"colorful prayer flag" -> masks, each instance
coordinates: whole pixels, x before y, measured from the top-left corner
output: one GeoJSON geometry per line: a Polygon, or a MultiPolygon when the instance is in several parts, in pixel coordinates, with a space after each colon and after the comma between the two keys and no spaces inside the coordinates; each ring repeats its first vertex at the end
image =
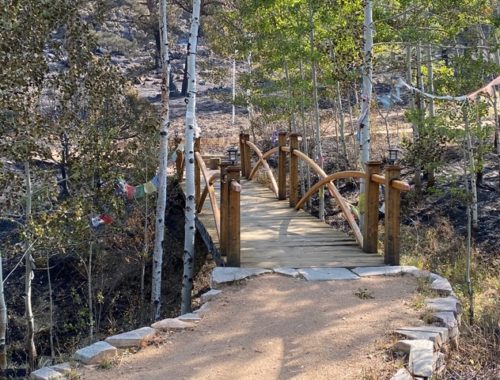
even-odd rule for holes
{"type": "Polygon", "coordinates": [[[152,182],[153,181],[149,181],[144,184],[144,190],[146,194],[150,194],[156,192],[156,188],[152,182]]]}
{"type": "Polygon", "coordinates": [[[145,195],[145,189],[144,184],[142,184],[135,187],[135,193],[134,195],[135,199],[139,199],[144,197],[145,195]]]}

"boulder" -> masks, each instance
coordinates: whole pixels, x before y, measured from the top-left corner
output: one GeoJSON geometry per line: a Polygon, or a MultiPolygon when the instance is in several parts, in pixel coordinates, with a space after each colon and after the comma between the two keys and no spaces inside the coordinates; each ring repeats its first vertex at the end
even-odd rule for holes
{"type": "Polygon", "coordinates": [[[85,364],[98,364],[103,362],[109,360],[113,359],[117,354],[117,348],[104,341],[99,341],[89,346],[82,348],[75,352],[74,356],[75,360],[77,360],[85,364]]]}

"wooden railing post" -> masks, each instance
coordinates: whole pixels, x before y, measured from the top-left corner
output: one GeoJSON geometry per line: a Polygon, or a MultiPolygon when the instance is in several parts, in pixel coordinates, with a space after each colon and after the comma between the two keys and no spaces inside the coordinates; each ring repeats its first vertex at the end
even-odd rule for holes
{"type": "MultiPolygon", "coordinates": [[[[201,194],[201,174],[199,165],[195,159],[195,162],[195,193],[195,200],[196,204],[199,202],[201,194]]],[[[202,138],[198,137],[195,139],[194,146],[194,151],[196,152],[200,152],[201,143],[201,139],[202,138]]]]}
{"type": "Polygon", "coordinates": [[[366,170],[367,178],[365,182],[364,207],[363,241],[363,252],[376,253],[378,249],[378,224],[379,202],[379,184],[373,181],[371,178],[373,174],[380,174],[381,170],[381,161],[370,161],[366,163],[366,170]]]}
{"type": "Polygon", "coordinates": [[[246,163],[245,157],[246,151],[246,144],[244,140],[244,134],[242,133],[240,133],[239,138],[240,158],[241,172],[242,176],[246,176],[247,170],[245,165],[246,163]]]}
{"type": "Polygon", "coordinates": [[[244,157],[242,157],[242,161],[243,159],[245,160],[244,167],[245,169],[244,174],[245,178],[249,179],[251,171],[251,150],[247,143],[250,139],[250,135],[248,134],[243,134],[243,138],[244,144],[243,143],[244,151],[244,157]]]}
{"type": "Polygon", "coordinates": [[[227,239],[226,247],[227,249],[226,253],[227,257],[227,266],[234,267],[240,267],[240,198],[241,186],[239,182],[240,176],[240,167],[236,166],[231,166],[226,169],[226,177],[228,192],[228,214],[227,233],[226,237],[227,239]]]}
{"type": "Polygon", "coordinates": [[[392,165],[385,168],[385,225],[384,254],[384,260],[386,264],[395,265],[399,265],[400,261],[400,191],[392,187],[391,182],[400,178],[401,167],[392,165]]]}
{"type": "Polygon", "coordinates": [[[278,200],[282,200],[286,199],[286,152],[282,150],[282,147],[286,146],[287,133],[283,131],[280,131],[278,141],[279,150],[278,169],[278,200]]]}
{"type": "Polygon", "coordinates": [[[177,157],[176,158],[176,166],[177,178],[179,182],[182,182],[183,181],[184,171],[184,152],[180,150],[177,150],[176,153],[177,157]]]}
{"type": "Polygon", "coordinates": [[[290,136],[290,148],[289,183],[290,188],[289,189],[289,203],[290,207],[295,207],[299,199],[298,192],[299,188],[298,169],[298,157],[293,154],[293,151],[299,149],[299,137],[300,135],[296,133],[292,133],[290,136]]]}
{"type": "Polygon", "coordinates": [[[228,219],[229,206],[228,201],[229,197],[228,190],[228,182],[226,176],[227,169],[232,162],[226,161],[222,161],[220,165],[220,233],[219,242],[221,255],[225,256],[227,253],[228,219]]]}

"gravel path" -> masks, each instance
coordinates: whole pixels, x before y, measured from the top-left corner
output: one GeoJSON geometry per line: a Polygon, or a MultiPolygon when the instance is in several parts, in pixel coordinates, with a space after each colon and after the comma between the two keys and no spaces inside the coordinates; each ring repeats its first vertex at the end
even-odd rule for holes
{"type": "Polygon", "coordinates": [[[266,275],[224,289],[223,295],[210,303],[210,309],[194,331],[175,332],[168,334],[163,345],[157,347],[151,346],[134,355],[125,356],[117,366],[107,370],[87,369],[83,375],[83,379],[139,379],[143,380],[170,379],[346,379],[381,378],[394,374],[394,363],[385,361],[388,356],[383,350],[391,345],[391,340],[387,333],[397,327],[418,323],[418,313],[409,306],[412,296],[416,290],[416,280],[410,276],[365,278],[354,281],[309,282],[277,275],[266,275]],[[354,294],[360,293],[374,297],[362,299],[354,294]]]}

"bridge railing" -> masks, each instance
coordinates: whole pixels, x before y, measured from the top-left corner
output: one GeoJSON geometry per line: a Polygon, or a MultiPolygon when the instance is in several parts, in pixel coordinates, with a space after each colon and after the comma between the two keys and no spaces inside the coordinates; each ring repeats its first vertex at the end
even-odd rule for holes
{"type": "Polygon", "coordinates": [[[240,134],[241,170],[242,174],[249,180],[253,179],[258,169],[262,166],[271,181],[271,187],[280,201],[286,199],[288,190],[290,206],[300,210],[306,201],[323,187],[327,187],[330,194],[336,201],[353,232],[355,239],[364,251],[370,253],[377,252],[378,242],[378,222],[380,185],[385,185],[385,223],[384,246],[384,260],[386,264],[399,265],[400,239],[400,192],[409,191],[410,187],[407,183],[400,180],[400,166],[385,166],[385,175],[381,175],[381,162],[371,161],[366,164],[366,171],[345,171],[327,175],[318,164],[299,149],[299,141],[300,135],[293,133],[288,136],[286,132],[279,132],[278,146],[264,153],[249,141],[249,134],[240,134]],[[364,218],[362,232],[356,221],[348,203],[340,193],[333,181],[349,178],[356,178],[364,180],[365,184],[361,211],[364,218]],[[300,197],[299,188],[299,160],[303,161],[310,169],[318,175],[319,181],[300,197]],[[266,160],[276,152],[278,156],[278,165],[277,182],[266,160]],[[252,151],[257,155],[257,161],[252,168],[252,151]],[[287,174],[288,176],[288,189],[287,188],[287,174]],[[287,146],[287,136],[289,140],[287,146]]]}

